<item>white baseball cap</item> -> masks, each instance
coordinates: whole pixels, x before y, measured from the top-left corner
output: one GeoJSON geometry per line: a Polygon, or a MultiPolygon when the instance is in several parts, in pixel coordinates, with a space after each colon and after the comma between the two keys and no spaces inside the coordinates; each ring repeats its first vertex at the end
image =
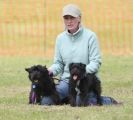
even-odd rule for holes
{"type": "Polygon", "coordinates": [[[77,17],[81,16],[81,12],[78,6],[74,4],[69,4],[65,6],[64,6],[62,15],[63,17],[67,15],[74,16],[72,17],[77,17]]]}

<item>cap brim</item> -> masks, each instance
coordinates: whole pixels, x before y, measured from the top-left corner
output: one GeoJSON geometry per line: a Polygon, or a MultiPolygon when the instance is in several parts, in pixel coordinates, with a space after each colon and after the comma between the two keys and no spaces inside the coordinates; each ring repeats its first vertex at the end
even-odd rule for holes
{"type": "Polygon", "coordinates": [[[78,15],[69,13],[65,13],[64,12],[63,17],[69,15],[73,17],[78,17],[78,15]]]}

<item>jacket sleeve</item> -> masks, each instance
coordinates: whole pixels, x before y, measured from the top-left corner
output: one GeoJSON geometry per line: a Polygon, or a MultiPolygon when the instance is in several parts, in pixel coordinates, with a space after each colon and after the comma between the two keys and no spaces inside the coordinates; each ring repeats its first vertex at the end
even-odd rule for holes
{"type": "Polygon", "coordinates": [[[55,47],[55,53],[54,58],[54,62],[49,68],[50,71],[54,73],[53,74],[54,76],[58,75],[58,74],[63,72],[64,64],[61,56],[60,49],[61,45],[60,47],[60,42],[57,36],[55,47]]]}
{"type": "Polygon", "coordinates": [[[101,56],[100,49],[97,37],[95,34],[96,33],[93,33],[89,40],[89,47],[88,45],[89,50],[88,48],[89,53],[89,57],[88,60],[89,58],[89,63],[86,67],[87,74],[88,73],[94,73],[98,72],[99,68],[101,64],[101,56]]]}

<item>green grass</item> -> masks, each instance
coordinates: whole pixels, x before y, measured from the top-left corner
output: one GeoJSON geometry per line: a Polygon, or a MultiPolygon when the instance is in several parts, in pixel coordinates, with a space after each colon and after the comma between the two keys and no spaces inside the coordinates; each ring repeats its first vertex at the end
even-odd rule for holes
{"type": "Polygon", "coordinates": [[[24,69],[26,67],[28,67],[34,64],[46,64],[48,67],[52,62],[52,60],[46,59],[42,57],[23,57],[25,58],[17,57],[0,57],[0,113],[0,120],[132,120],[133,118],[133,82],[133,78],[132,74],[133,68],[133,57],[130,56],[126,57],[121,56],[117,57],[113,56],[103,56],[103,64],[100,70],[100,74],[102,81],[103,95],[110,96],[114,98],[119,101],[123,102],[123,105],[119,106],[106,106],[98,107],[94,106],[90,107],[77,107],[73,108],[68,105],[60,106],[44,106],[32,105],[28,105],[28,96],[30,88],[30,82],[28,79],[27,75],[28,75],[24,69]]]}

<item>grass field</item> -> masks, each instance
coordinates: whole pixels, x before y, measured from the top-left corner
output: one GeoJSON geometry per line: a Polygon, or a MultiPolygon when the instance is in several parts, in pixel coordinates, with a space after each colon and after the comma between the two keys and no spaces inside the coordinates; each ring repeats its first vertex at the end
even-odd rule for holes
{"type": "Polygon", "coordinates": [[[73,108],[68,105],[60,106],[44,106],[32,105],[28,105],[28,96],[30,88],[30,83],[27,76],[28,75],[24,69],[26,67],[28,67],[34,64],[46,64],[48,67],[52,62],[52,60],[47,59],[40,57],[23,57],[25,58],[17,57],[0,57],[0,113],[0,120],[132,120],[133,118],[133,77],[132,73],[133,69],[133,57],[130,56],[126,57],[121,56],[117,57],[111,56],[103,56],[103,64],[100,70],[100,74],[102,81],[103,95],[110,96],[114,98],[119,101],[123,102],[123,105],[119,106],[106,106],[98,107],[94,106],[90,107],[77,107],[73,108]]]}

